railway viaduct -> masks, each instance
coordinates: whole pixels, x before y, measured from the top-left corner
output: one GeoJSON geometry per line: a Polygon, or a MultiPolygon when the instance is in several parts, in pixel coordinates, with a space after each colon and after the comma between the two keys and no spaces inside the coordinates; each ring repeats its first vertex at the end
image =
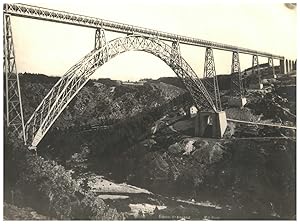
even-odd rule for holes
{"type": "Polygon", "coordinates": [[[95,70],[117,55],[127,51],[145,51],[159,58],[169,66],[181,80],[190,94],[199,112],[197,117],[198,135],[202,135],[210,118],[213,129],[212,137],[221,138],[227,126],[226,114],[222,110],[213,50],[232,51],[231,80],[231,93],[230,97],[231,103],[242,107],[246,102],[245,93],[240,65],[239,54],[252,55],[252,74],[257,80],[251,87],[256,88],[262,88],[259,57],[267,58],[269,72],[275,76],[274,60],[279,60],[281,74],[289,73],[296,69],[296,61],[287,60],[282,56],[241,47],[194,38],[136,26],[82,15],[35,6],[20,4],[4,4],[4,48],[5,112],[5,121],[9,131],[22,138],[25,144],[32,148],[36,148],[39,143],[65,108],[87,82],[95,70]],[[87,27],[95,30],[95,48],[69,69],[53,87],[36,109],[28,121],[24,122],[19,79],[16,65],[11,20],[12,16],[21,17],[71,25],[87,27]],[[205,48],[204,78],[200,79],[193,69],[182,56],[180,50],[180,45],[190,45],[205,48]],[[115,32],[127,35],[107,42],[105,32],[115,32]]]}

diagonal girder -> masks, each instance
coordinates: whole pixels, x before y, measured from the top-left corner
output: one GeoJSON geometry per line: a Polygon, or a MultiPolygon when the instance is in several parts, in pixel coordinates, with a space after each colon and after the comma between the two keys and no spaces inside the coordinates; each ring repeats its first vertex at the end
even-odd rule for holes
{"type": "Polygon", "coordinates": [[[210,94],[211,98],[213,99],[217,109],[217,111],[222,111],[218,82],[215,67],[213,52],[213,49],[211,48],[206,48],[205,56],[204,71],[203,79],[202,80],[206,88],[210,94]]]}
{"type": "Polygon", "coordinates": [[[213,100],[200,79],[193,70],[177,51],[176,53],[173,48],[156,38],[152,38],[136,35],[133,35],[115,39],[109,42],[100,49],[92,51],[71,68],[67,72],[54,86],[40,104],[26,124],[26,136],[31,145],[35,147],[41,140],[58,117],[69,103],[86,83],[95,70],[112,58],[124,52],[132,50],[148,52],[158,57],[173,69],[176,74],[183,82],[190,93],[198,108],[201,109],[216,111],[216,107],[213,100]],[[95,62],[95,56],[99,54],[104,57],[95,62]]]}
{"type": "Polygon", "coordinates": [[[25,137],[25,129],[24,122],[22,105],[20,88],[19,77],[17,72],[15,55],[10,15],[4,13],[3,20],[3,53],[4,57],[3,66],[5,84],[4,87],[4,96],[5,94],[4,100],[5,114],[4,118],[9,131],[17,135],[18,137],[23,139],[26,144],[25,137]]]}
{"type": "Polygon", "coordinates": [[[209,103],[205,100],[201,100],[201,98],[197,97],[197,94],[199,94],[199,87],[196,87],[200,84],[198,82],[197,84],[198,77],[193,80],[191,80],[185,79],[184,71],[181,69],[182,61],[182,60],[179,41],[176,41],[172,42],[172,53],[170,59],[170,66],[176,74],[180,77],[182,82],[186,86],[193,98],[197,106],[198,104],[198,109],[205,110],[210,107],[209,103]]]}

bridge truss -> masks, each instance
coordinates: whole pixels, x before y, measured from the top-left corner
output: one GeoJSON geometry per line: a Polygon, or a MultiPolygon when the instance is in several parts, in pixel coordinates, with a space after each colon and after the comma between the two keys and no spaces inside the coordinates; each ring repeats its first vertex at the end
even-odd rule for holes
{"type": "Polygon", "coordinates": [[[22,4],[4,4],[4,12],[10,15],[42,20],[73,25],[88,27],[98,29],[96,28],[103,29],[109,31],[127,34],[139,33],[140,35],[156,37],[162,40],[168,41],[172,42],[177,41],[182,44],[192,45],[202,47],[212,47],[210,48],[226,51],[237,51],[241,53],[266,57],[283,60],[284,56],[274,55],[266,52],[258,51],[246,48],[225,44],[184,36],[160,31],[117,22],[77,14],[56,10],[22,4]]]}
{"type": "Polygon", "coordinates": [[[217,110],[220,111],[222,110],[218,83],[215,66],[214,58],[213,53],[213,49],[209,47],[207,49],[206,47],[205,57],[203,81],[210,94],[210,95],[214,100],[217,110]]]}
{"type": "Polygon", "coordinates": [[[4,86],[4,107],[6,115],[4,118],[7,128],[9,128],[12,133],[25,140],[25,131],[22,105],[19,79],[17,71],[14,47],[12,31],[10,17],[9,15],[4,15],[3,19],[4,24],[3,29],[3,42],[4,40],[3,53],[4,59],[3,63],[4,81],[5,85],[4,86]]]}
{"type": "MultiPolygon", "coordinates": [[[[121,53],[132,50],[139,51],[144,51],[153,54],[159,58],[172,68],[175,73],[182,81],[191,95],[196,105],[199,110],[213,111],[217,111],[213,100],[200,79],[186,61],[182,57],[177,50],[156,38],[134,35],[129,35],[125,37],[118,38],[108,42],[102,48],[93,50],[83,58],[66,73],[54,86],[40,104],[25,125],[26,131],[26,139],[35,147],[41,140],[68,104],[86,83],[91,75],[101,66],[108,61],[121,53]]],[[[105,42],[102,37],[100,42],[105,42]]]]}
{"type": "Polygon", "coordinates": [[[4,62],[6,97],[6,116],[7,126],[11,127],[16,132],[28,143],[33,146],[37,145],[67,105],[84,85],[96,69],[112,58],[121,53],[130,50],[136,50],[145,51],[158,57],[171,67],[175,73],[182,81],[190,93],[196,105],[199,110],[210,110],[216,112],[221,111],[221,104],[213,54],[213,49],[233,52],[232,73],[237,73],[239,76],[233,76],[232,82],[241,95],[243,91],[242,86],[238,53],[250,54],[253,55],[254,73],[258,73],[258,56],[267,57],[269,61],[273,66],[273,59],[284,60],[284,57],[267,53],[225,44],[154,30],[106,20],[55,10],[21,4],[4,4],[4,62]],[[10,16],[16,16],[67,24],[88,27],[96,29],[95,42],[95,48],[75,65],[69,69],[65,75],[57,82],[38,107],[24,126],[19,78],[16,67],[10,20],[10,16]],[[202,47],[206,48],[204,76],[209,78],[213,81],[208,82],[203,80],[201,81],[193,70],[182,57],[180,51],[180,44],[184,44],[202,47]],[[128,36],[124,38],[118,38],[110,42],[106,42],[104,30],[127,34],[128,36]],[[171,47],[162,41],[168,41],[172,43],[171,47]]]}
{"type": "Polygon", "coordinates": [[[237,96],[244,97],[245,91],[243,84],[243,78],[241,72],[239,56],[239,53],[236,51],[234,51],[232,55],[231,75],[231,93],[233,96],[237,96]]]}

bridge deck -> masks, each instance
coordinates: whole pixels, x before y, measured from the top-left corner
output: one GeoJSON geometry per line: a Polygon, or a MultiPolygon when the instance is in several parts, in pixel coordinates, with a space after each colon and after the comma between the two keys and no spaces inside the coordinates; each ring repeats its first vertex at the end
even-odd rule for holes
{"type": "Polygon", "coordinates": [[[285,58],[283,56],[275,55],[269,53],[236,46],[214,42],[175,34],[151,29],[130,25],[128,24],[111,21],[98,18],[81,15],[57,10],[50,9],[34,6],[22,4],[4,4],[4,12],[11,15],[16,16],[48,21],[67,24],[87,27],[94,28],[102,28],[106,30],[120,33],[131,34],[135,33],[140,34],[147,36],[153,36],[157,37],[162,40],[169,41],[179,41],[179,43],[184,44],[197,46],[204,47],[210,47],[214,49],[222,50],[227,51],[235,51],[241,53],[261,56],[264,57],[270,57],[274,59],[278,59],[282,60],[285,58]]]}

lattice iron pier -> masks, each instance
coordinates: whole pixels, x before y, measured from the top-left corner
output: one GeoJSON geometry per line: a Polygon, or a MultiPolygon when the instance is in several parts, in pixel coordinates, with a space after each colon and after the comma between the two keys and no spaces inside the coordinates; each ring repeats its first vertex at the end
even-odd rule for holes
{"type": "Polygon", "coordinates": [[[274,75],[272,76],[275,77],[275,71],[274,62],[272,57],[269,57],[268,59],[269,73],[270,74],[274,75]]]}
{"type": "Polygon", "coordinates": [[[231,95],[233,96],[237,96],[244,97],[245,93],[245,90],[243,84],[243,78],[241,72],[239,56],[239,53],[236,51],[234,51],[232,55],[231,75],[231,95]]]}
{"type": "Polygon", "coordinates": [[[218,112],[222,110],[220,96],[219,87],[216,72],[214,58],[213,52],[212,48],[206,48],[205,56],[203,82],[205,85],[207,89],[210,94],[211,98],[213,99],[216,106],[216,108],[218,112]]]}
{"type": "Polygon", "coordinates": [[[11,18],[9,14],[4,14],[3,19],[3,42],[4,40],[3,52],[4,58],[3,62],[4,80],[5,80],[4,85],[4,93],[5,95],[4,100],[5,114],[4,119],[8,128],[12,133],[25,141],[25,131],[23,113],[21,96],[20,87],[19,77],[17,72],[15,52],[14,49],[13,37],[11,23],[11,18]]]}
{"type": "Polygon", "coordinates": [[[259,64],[258,55],[253,55],[252,60],[252,75],[254,75],[258,80],[259,85],[261,82],[261,75],[260,68],[259,64]]]}

